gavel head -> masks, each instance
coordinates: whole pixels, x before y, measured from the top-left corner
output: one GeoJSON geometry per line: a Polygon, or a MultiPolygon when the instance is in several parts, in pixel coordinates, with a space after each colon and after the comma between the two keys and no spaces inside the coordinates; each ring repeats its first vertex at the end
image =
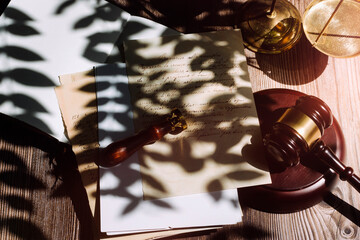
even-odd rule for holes
{"type": "Polygon", "coordinates": [[[313,96],[303,96],[298,99],[295,106],[288,108],[274,124],[269,133],[265,135],[264,140],[265,149],[272,159],[281,164],[287,166],[293,166],[299,163],[301,155],[305,152],[308,152],[311,148],[312,144],[316,142],[324,133],[325,129],[331,126],[333,120],[331,111],[327,104],[318,98],[313,96]]]}

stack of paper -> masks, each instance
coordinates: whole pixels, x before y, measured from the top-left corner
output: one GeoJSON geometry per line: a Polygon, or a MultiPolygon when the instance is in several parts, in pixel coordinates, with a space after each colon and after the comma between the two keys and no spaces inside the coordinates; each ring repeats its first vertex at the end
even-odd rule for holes
{"type": "Polygon", "coordinates": [[[127,64],[106,65],[94,68],[97,90],[99,125],[99,140],[101,149],[115,141],[131,136],[160,115],[177,106],[184,111],[189,122],[189,129],[177,136],[168,137],[164,140],[148,146],[132,156],[125,162],[113,168],[100,168],[100,197],[101,231],[111,235],[160,230],[199,227],[213,227],[240,222],[242,215],[236,188],[270,183],[269,172],[254,167],[246,161],[255,156],[261,162],[263,157],[258,147],[261,146],[261,135],[250,83],[247,73],[246,62],[239,30],[213,33],[194,34],[137,40],[125,41],[125,57],[127,64]],[[200,169],[186,171],[202,161],[200,169]],[[189,148],[189,153],[182,148],[187,144],[189,148]]]}
{"type": "MultiPolygon", "coordinates": [[[[101,231],[110,234],[120,234],[149,231],[182,228],[217,226],[227,224],[233,224],[241,221],[242,213],[238,202],[237,189],[231,189],[218,192],[206,193],[152,200],[144,200],[138,155],[134,154],[125,162],[116,167],[105,169],[100,167],[100,197],[101,231]]],[[[105,147],[111,142],[134,134],[134,130],[128,83],[124,64],[102,66],[95,69],[97,89],[102,89],[105,84],[107,89],[97,92],[98,101],[107,103],[98,105],[100,147],[105,147]]]]}
{"type": "MultiPolygon", "coordinates": [[[[117,239],[139,238],[144,239],[202,229],[215,228],[241,221],[242,214],[236,188],[270,183],[270,177],[266,167],[259,169],[250,164],[256,157],[261,163],[262,155],[258,148],[261,143],[261,136],[247,69],[240,32],[234,31],[151,38],[153,33],[157,36],[168,32],[165,27],[140,18],[132,17],[125,28],[140,20],[143,26],[149,25],[149,29],[144,30],[146,36],[121,34],[119,42],[125,41],[125,56],[121,50],[117,54],[122,54],[119,59],[126,59],[127,63],[109,64],[95,67],[93,71],[62,76],[64,87],[58,88],[58,97],[64,104],[60,104],[65,124],[68,123],[68,131],[79,131],[78,124],[91,124],[85,129],[98,128],[99,147],[104,149],[108,144],[132,135],[153,122],[161,115],[166,113],[173,107],[178,107],[184,113],[189,125],[189,129],[178,135],[168,136],[154,144],[147,146],[116,167],[110,168],[100,168],[99,174],[100,188],[100,231],[109,235],[119,235],[117,239]],[[84,110],[81,114],[65,110],[71,108],[74,102],[84,110]],[[97,110],[93,109],[94,90],[96,85],[97,110]],[[91,117],[95,112],[99,118],[97,123],[91,117]],[[77,92],[77,98],[72,98],[70,91],[77,92]],[[79,115],[83,120],[73,118],[79,115]],[[143,40],[130,40],[136,38],[143,40]]],[[[77,150],[94,148],[93,144],[77,145],[77,150]]],[[[83,176],[95,166],[90,163],[84,169],[83,176]]],[[[85,132],[73,134],[74,140],[89,133],[85,132]]]]}

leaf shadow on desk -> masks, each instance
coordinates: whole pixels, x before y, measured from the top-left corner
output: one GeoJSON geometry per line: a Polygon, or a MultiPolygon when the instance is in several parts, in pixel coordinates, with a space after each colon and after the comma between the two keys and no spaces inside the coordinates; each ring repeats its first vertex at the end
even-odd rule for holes
{"type": "Polygon", "coordinates": [[[329,57],[314,48],[303,34],[298,43],[291,49],[279,54],[263,54],[257,53],[256,58],[259,69],[263,71],[266,75],[277,82],[289,85],[303,85],[316,80],[326,68],[329,57]]]}
{"type": "Polygon", "coordinates": [[[229,29],[235,27],[239,11],[242,5],[245,0],[233,1],[203,0],[194,1],[190,0],[185,0],[173,2],[174,1],[161,0],[142,2],[144,1],[131,1],[124,3],[117,0],[107,0],[135,16],[142,16],[147,18],[183,33],[190,33],[229,29]]]}
{"type": "Polygon", "coordinates": [[[5,234],[13,234],[22,239],[58,239],[67,235],[74,236],[74,232],[80,239],[92,239],[92,233],[88,231],[92,219],[90,209],[86,207],[87,198],[85,190],[81,183],[80,175],[77,170],[76,159],[69,145],[60,142],[46,133],[26,123],[0,113],[0,121],[6,128],[0,132],[0,146],[5,147],[0,149],[0,180],[1,186],[0,201],[2,205],[9,209],[9,215],[0,215],[0,225],[5,234]],[[77,227],[70,222],[79,220],[79,233],[75,233],[77,227]],[[52,231],[54,228],[64,228],[60,232],[52,231]],[[60,209],[67,213],[55,214],[60,209]],[[69,222],[64,221],[63,214],[68,218],[69,222]]]}
{"type": "Polygon", "coordinates": [[[18,216],[14,213],[20,213],[26,215],[32,215],[34,211],[34,205],[33,201],[22,194],[18,195],[19,191],[31,192],[42,190],[44,190],[45,184],[36,177],[32,175],[30,170],[29,170],[24,162],[25,160],[8,150],[0,150],[0,159],[3,159],[0,163],[0,182],[2,189],[0,196],[0,201],[1,205],[9,209],[8,213],[12,213],[8,215],[0,214],[0,229],[3,237],[9,234],[19,237],[23,239],[28,239],[30,236],[39,239],[47,239],[39,226],[18,216]]]}

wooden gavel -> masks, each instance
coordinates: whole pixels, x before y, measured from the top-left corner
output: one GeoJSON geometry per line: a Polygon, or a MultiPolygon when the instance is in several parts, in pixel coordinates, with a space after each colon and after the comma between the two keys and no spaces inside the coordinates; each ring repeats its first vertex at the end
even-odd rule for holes
{"type": "Polygon", "coordinates": [[[274,124],[271,130],[264,138],[264,143],[266,151],[274,161],[288,167],[294,166],[300,162],[300,157],[305,153],[311,153],[332,169],[339,175],[341,180],[347,181],[360,193],[360,178],[353,173],[353,169],[344,165],[337,157],[333,151],[320,139],[324,133],[324,130],[332,125],[333,119],[331,111],[327,104],[318,98],[313,96],[303,96],[298,99],[295,106],[288,108],[278,120],[274,124]]]}
{"type": "Polygon", "coordinates": [[[124,161],[137,151],[142,147],[147,144],[151,144],[159,140],[165,135],[169,133],[172,134],[177,134],[181,132],[187,128],[187,124],[182,114],[178,109],[173,109],[170,114],[165,116],[164,120],[143,130],[136,134],[125,139],[114,142],[109,145],[105,148],[100,150],[100,153],[97,161],[97,165],[104,167],[112,167],[117,165],[124,161]]]}

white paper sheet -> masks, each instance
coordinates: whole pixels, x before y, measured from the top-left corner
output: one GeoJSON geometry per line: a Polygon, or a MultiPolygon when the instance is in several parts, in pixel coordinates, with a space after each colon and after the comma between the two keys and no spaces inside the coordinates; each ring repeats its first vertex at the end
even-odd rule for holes
{"type": "Polygon", "coordinates": [[[124,24],[130,15],[119,8],[104,1],[100,2],[96,0],[82,1],[56,1],[40,0],[34,1],[22,0],[10,1],[7,8],[0,18],[0,80],[0,111],[4,113],[23,120],[63,141],[66,141],[61,117],[53,87],[58,84],[58,76],[63,74],[77,72],[90,69],[95,65],[105,62],[121,32],[124,24]]]}
{"type": "MultiPolygon", "coordinates": [[[[143,197],[140,170],[136,153],[128,160],[114,168],[100,168],[100,198],[101,232],[127,233],[140,230],[145,231],[174,228],[179,228],[233,224],[241,221],[242,212],[238,200],[237,190],[233,189],[217,192],[190,195],[156,200],[143,201],[143,197]]],[[[125,64],[97,66],[95,73],[97,88],[99,123],[99,137],[100,147],[106,147],[109,143],[134,134],[131,107],[126,75],[125,64]]]]}

